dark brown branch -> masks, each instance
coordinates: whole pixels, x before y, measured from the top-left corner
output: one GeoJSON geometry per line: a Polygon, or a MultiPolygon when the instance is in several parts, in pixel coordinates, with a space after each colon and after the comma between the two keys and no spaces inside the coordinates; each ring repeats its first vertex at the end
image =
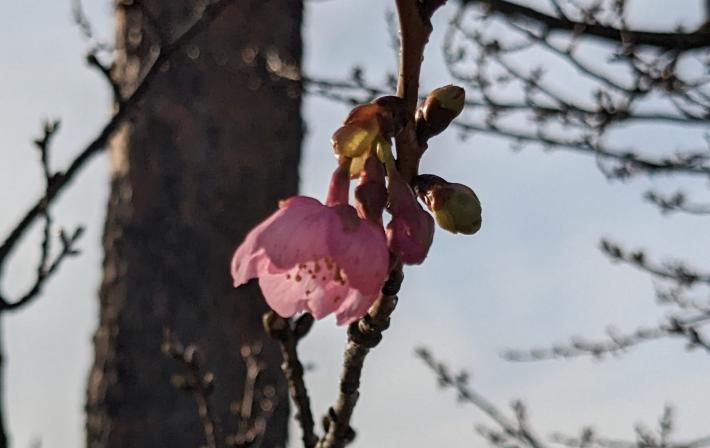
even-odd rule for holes
{"type": "Polygon", "coordinates": [[[219,423],[211,410],[209,398],[213,390],[214,382],[214,375],[210,372],[202,374],[199,363],[197,347],[193,345],[183,346],[181,342],[173,335],[169,329],[165,329],[164,342],[162,348],[163,354],[181,363],[184,374],[173,376],[172,382],[175,387],[181,390],[192,392],[198,407],[198,412],[202,423],[206,443],[208,448],[219,448],[223,446],[219,423]]]}
{"type": "Polygon", "coordinates": [[[124,101],[119,84],[114,79],[111,72],[111,68],[103,64],[98,58],[95,52],[92,51],[87,55],[86,60],[88,65],[95,68],[103,77],[109,85],[113,95],[114,107],[121,108],[124,101]]]}
{"type": "Polygon", "coordinates": [[[382,334],[389,326],[391,314],[394,310],[398,300],[397,295],[403,279],[401,265],[393,270],[382,289],[382,295],[363,318],[351,324],[348,329],[348,340],[344,354],[343,369],[341,374],[340,391],[337,401],[324,418],[324,423],[326,434],[317,444],[317,448],[342,448],[352,441],[355,435],[354,431],[349,424],[359,396],[360,379],[365,358],[371,349],[378,345],[382,338],[382,334]]]}
{"type": "Polygon", "coordinates": [[[589,23],[576,21],[566,18],[549,15],[532,8],[503,0],[461,0],[463,4],[480,4],[486,6],[490,11],[514,20],[521,19],[534,22],[547,29],[575,34],[581,33],[586,36],[595,37],[621,45],[642,45],[654,47],[664,50],[690,50],[710,47],[710,30],[701,28],[691,33],[673,33],[653,32],[622,29],[594,22],[589,23]]]}
{"type": "Polygon", "coordinates": [[[431,18],[434,12],[444,4],[447,0],[396,0],[400,31],[400,60],[397,87],[397,96],[404,99],[407,107],[407,113],[411,118],[407,127],[396,137],[397,157],[398,170],[407,183],[418,174],[419,161],[426,148],[426,144],[417,140],[413,119],[418,101],[419,81],[423,59],[424,49],[432,31],[431,18]]]}
{"type": "Polygon", "coordinates": [[[292,326],[289,320],[280,317],[271,310],[263,315],[264,327],[268,334],[279,343],[283,358],[282,369],[289,385],[289,389],[297,410],[295,416],[301,428],[304,448],[314,448],[319,441],[314,431],[314,420],[310,404],[310,400],[303,376],[304,368],[298,357],[297,348],[298,341],[307,334],[314,321],[310,314],[303,314],[292,326]]]}
{"type": "Polygon", "coordinates": [[[44,203],[52,203],[55,199],[94,156],[104,149],[109,139],[118,128],[150,90],[153,82],[162,66],[178,51],[199,34],[222,13],[221,12],[234,0],[219,0],[208,5],[194,22],[188,26],[182,33],[169,44],[161,49],[159,54],[133,92],[126,97],[125,101],[95,138],[82,150],[76,156],[64,172],[58,172],[54,175],[52,184],[46,195],[40,199],[29,209],[12,230],[0,246],[0,275],[8,256],[17,245],[34,221],[43,215],[44,203]]]}
{"type": "Polygon", "coordinates": [[[49,121],[44,124],[42,136],[33,142],[40,153],[40,161],[45,188],[45,197],[41,204],[40,216],[43,218],[42,239],[40,245],[40,258],[37,264],[35,281],[24,294],[20,295],[17,299],[8,299],[0,291],[0,311],[18,309],[28,304],[39,295],[44,284],[58,268],[64,259],[69,256],[79,255],[75,245],[83,233],[83,227],[76,228],[73,233],[67,234],[64,229],[60,229],[60,238],[62,245],[60,252],[51,260],[51,239],[52,219],[49,209],[50,205],[48,199],[49,193],[56,178],[51,169],[49,159],[51,143],[58,130],[60,125],[58,121],[49,121]]]}

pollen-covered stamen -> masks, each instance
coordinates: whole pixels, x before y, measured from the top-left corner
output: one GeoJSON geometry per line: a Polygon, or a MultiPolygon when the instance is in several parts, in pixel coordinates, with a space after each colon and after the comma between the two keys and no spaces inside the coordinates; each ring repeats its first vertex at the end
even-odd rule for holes
{"type": "Polygon", "coordinates": [[[328,257],[314,262],[301,263],[295,266],[284,274],[286,280],[299,284],[299,287],[303,288],[306,295],[309,295],[317,288],[323,287],[326,283],[334,282],[343,287],[347,284],[347,276],[343,270],[334,262],[332,258],[328,257]]]}

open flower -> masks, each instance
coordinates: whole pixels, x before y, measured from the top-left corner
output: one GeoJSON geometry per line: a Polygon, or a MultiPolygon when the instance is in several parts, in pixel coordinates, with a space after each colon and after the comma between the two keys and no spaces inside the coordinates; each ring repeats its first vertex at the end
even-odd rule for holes
{"type": "Polygon", "coordinates": [[[257,277],[260,287],[269,306],[282,317],[288,317],[305,310],[318,319],[335,312],[338,324],[349,323],[363,316],[378,297],[388,272],[389,258],[385,234],[380,226],[359,217],[355,209],[346,203],[349,180],[347,167],[341,167],[334,174],[326,205],[313,198],[296,196],[282,202],[279,209],[250,232],[234,254],[231,269],[235,287],[257,277]]]}

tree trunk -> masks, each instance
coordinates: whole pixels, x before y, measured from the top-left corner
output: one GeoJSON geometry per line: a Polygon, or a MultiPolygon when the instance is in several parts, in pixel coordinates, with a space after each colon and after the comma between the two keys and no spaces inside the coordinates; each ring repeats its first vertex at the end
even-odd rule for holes
{"type": "MultiPolygon", "coordinates": [[[[202,35],[172,60],[139,110],[114,139],[111,149],[112,181],[104,239],[104,276],[100,294],[100,324],[95,336],[95,359],[88,383],[87,438],[89,448],[107,447],[196,448],[205,444],[194,398],[170,385],[171,374],[180,373],[180,366],[160,353],[164,327],[169,327],[183,342],[195,342],[202,353],[203,367],[216,375],[213,407],[227,433],[236,431],[236,417],[229,412],[230,403],[241,400],[245,371],[240,355],[241,345],[263,339],[266,368],[261,384],[276,386],[278,405],[268,421],[263,447],[284,447],[287,433],[288,392],[280,371],[280,355],[261,329],[261,315],[266,308],[256,285],[234,290],[228,268],[232,253],[251,227],[276,209],[278,200],[296,194],[302,133],[300,83],[302,1],[290,0],[238,0],[202,35]]],[[[116,6],[117,54],[115,72],[122,88],[130,91],[155,53],[156,33],[149,24],[158,24],[163,35],[172,36],[191,18],[195,0],[158,0],[125,2],[116,6]]]]}

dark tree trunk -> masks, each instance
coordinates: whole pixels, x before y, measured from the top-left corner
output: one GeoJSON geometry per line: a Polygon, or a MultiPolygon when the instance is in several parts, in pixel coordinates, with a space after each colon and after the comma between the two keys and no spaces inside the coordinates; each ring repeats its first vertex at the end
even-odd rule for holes
{"type": "MultiPolygon", "coordinates": [[[[296,80],[300,71],[302,2],[295,0],[236,0],[202,37],[173,59],[138,112],[116,137],[111,148],[112,182],[104,240],[105,254],[103,282],[100,293],[100,325],[95,336],[95,361],[88,383],[87,438],[89,447],[148,447],[195,448],[205,444],[193,396],[173,389],[169,379],[180,367],[160,354],[163,330],[167,326],[184,342],[195,342],[204,354],[204,367],[217,375],[212,404],[227,432],[235,429],[235,418],[228,411],[231,402],[240,400],[246,371],[239,354],[242,344],[264,339],[265,383],[276,385],[278,405],[268,424],[264,447],[284,446],[287,432],[288,396],[280,371],[280,355],[263,333],[260,316],[266,308],[256,286],[234,290],[228,269],[232,252],[248,230],[276,208],[278,200],[296,193],[302,129],[300,113],[301,84],[296,80]]],[[[159,23],[163,34],[171,35],[190,19],[195,0],[142,1],[149,14],[142,13],[135,0],[116,7],[117,51],[116,72],[122,87],[129,91],[154,55],[155,34],[148,23],[159,23]]]]}

